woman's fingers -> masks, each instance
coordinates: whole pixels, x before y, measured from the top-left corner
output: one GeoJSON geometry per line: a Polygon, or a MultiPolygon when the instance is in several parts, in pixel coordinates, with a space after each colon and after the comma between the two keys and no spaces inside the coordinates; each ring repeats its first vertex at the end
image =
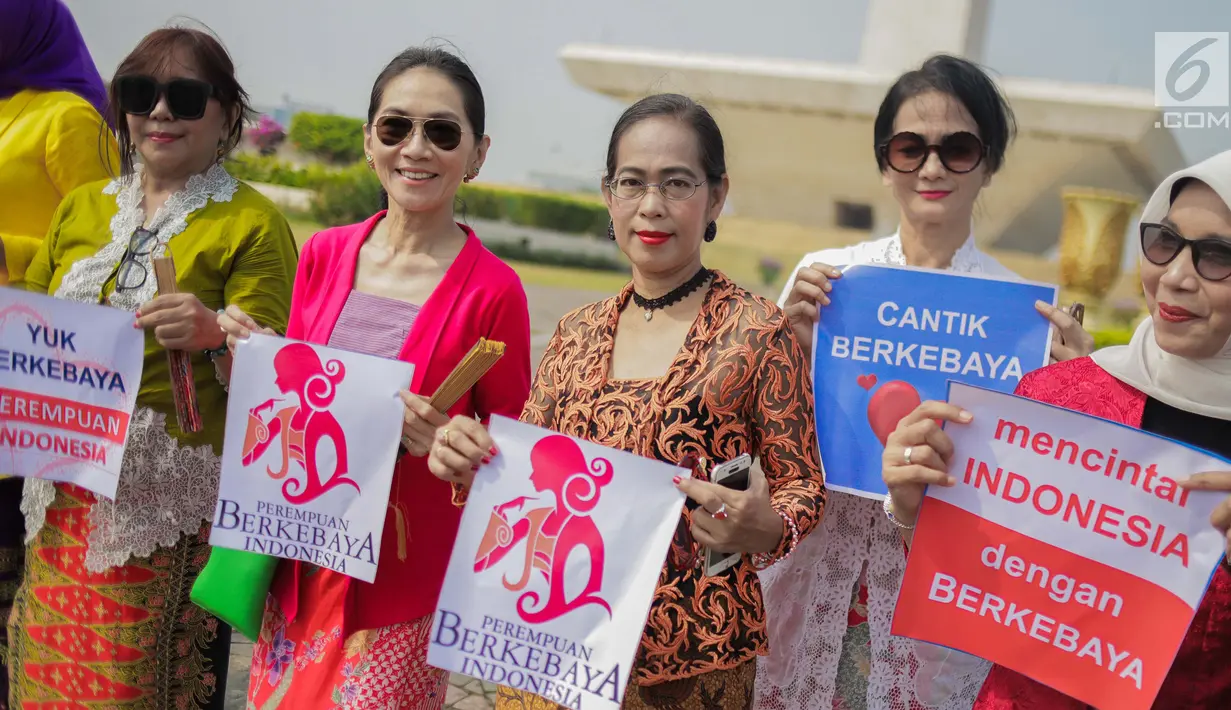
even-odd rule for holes
{"type": "Polygon", "coordinates": [[[925,420],[936,420],[949,421],[957,423],[968,423],[973,419],[973,415],[957,406],[941,401],[930,400],[922,403],[900,421],[898,425],[899,430],[925,420]]]}
{"type": "Polygon", "coordinates": [[[461,483],[468,486],[473,479],[474,474],[477,469],[477,465],[471,463],[455,451],[441,445],[434,447],[428,458],[428,467],[432,474],[441,479],[451,482],[461,483]]]}
{"type": "Polygon", "coordinates": [[[225,314],[245,329],[252,331],[261,329],[259,325],[237,305],[231,304],[225,310],[225,314]]]}

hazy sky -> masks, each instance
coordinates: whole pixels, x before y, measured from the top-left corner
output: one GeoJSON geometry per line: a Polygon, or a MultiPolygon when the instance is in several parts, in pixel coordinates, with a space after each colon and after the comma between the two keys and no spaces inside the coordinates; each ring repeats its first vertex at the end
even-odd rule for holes
{"type": "MultiPolygon", "coordinates": [[[[258,104],[279,104],[285,93],[300,102],[323,104],[340,113],[363,116],[375,74],[402,48],[436,38],[452,42],[473,66],[485,90],[493,147],[483,173],[491,181],[516,182],[535,170],[598,179],[609,129],[624,106],[571,83],[556,53],[568,42],[596,42],[656,48],[840,62],[856,62],[867,4],[858,0],[371,0],[67,0],[105,78],[144,34],[176,17],[190,17],[205,23],[221,37],[237,61],[241,80],[258,104]]],[[[1231,0],[992,0],[984,63],[1004,75],[1152,87],[1154,31],[1231,31],[1231,0]]],[[[1231,130],[1220,128],[1177,130],[1178,139],[1190,160],[1231,148],[1231,130]]]]}

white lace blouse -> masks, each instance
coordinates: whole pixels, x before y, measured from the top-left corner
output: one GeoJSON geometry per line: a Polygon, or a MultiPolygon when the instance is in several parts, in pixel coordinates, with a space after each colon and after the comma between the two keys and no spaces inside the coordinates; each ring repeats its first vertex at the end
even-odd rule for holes
{"type": "MultiPolygon", "coordinates": [[[[812,710],[832,708],[853,590],[866,564],[867,615],[872,645],[866,708],[870,710],[909,710],[912,706],[950,710],[970,710],[992,664],[969,655],[891,635],[890,628],[906,560],[899,532],[885,517],[879,500],[831,491],[822,524],[800,543],[790,558],[760,573],[766,608],[770,655],[758,658],[755,707],[759,710],[812,710]]],[[[778,305],[784,305],[800,269],[817,262],[838,266],[866,263],[906,265],[898,233],[848,247],[812,252],[799,261],[783,291],[778,305]]],[[[973,235],[954,253],[950,271],[1013,277],[1017,276],[975,247],[973,235]]]]}

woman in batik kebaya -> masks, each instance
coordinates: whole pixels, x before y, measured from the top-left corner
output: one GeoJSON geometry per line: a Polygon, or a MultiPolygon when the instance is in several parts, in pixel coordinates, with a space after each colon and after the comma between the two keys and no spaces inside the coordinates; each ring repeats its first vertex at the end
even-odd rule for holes
{"type": "MultiPolygon", "coordinates": [[[[689,498],[667,557],[623,701],[624,708],[744,710],[752,702],[757,656],[766,649],[765,614],[757,572],[788,557],[821,518],[826,495],[819,467],[807,362],[784,314],[774,304],[752,294],[702,263],[702,243],[714,240],[728,188],[722,135],[709,112],[685,96],[658,95],[639,100],[619,118],[609,144],[603,190],[611,216],[609,235],[631,261],[633,279],[617,296],[576,309],[561,320],[546,352],[521,421],[659,461],[693,467],[695,479],[676,481],[689,498]],[[707,480],[713,466],[744,454],[760,459],[747,490],[730,490],[707,480]],[[703,549],[742,554],[737,565],[711,576],[705,571],[703,549]]],[[[465,486],[492,449],[487,429],[470,419],[456,417],[438,433],[429,464],[436,475],[465,486]]],[[[509,688],[500,688],[497,709],[538,710],[556,707],[545,699],[509,688]]],[[[590,465],[595,492],[601,494],[601,471],[590,465]]],[[[535,466],[536,488],[554,480],[535,466]]],[[[562,543],[546,534],[536,544],[550,546],[562,543]]]]}

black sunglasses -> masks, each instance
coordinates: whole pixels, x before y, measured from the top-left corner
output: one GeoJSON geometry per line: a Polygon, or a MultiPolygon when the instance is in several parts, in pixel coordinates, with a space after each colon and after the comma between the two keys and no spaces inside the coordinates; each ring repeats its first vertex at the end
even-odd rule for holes
{"type": "Polygon", "coordinates": [[[421,124],[424,136],[434,145],[444,151],[454,151],[460,144],[464,131],[459,123],[450,119],[438,118],[414,118],[398,115],[386,115],[378,117],[373,125],[373,133],[381,143],[390,147],[398,146],[412,135],[417,124],[421,124]]]}
{"type": "Polygon", "coordinates": [[[951,172],[960,174],[971,172],[982,162],[987,150],[978,137],[971,133],[963,131],[944,136],[939,145],[929,144],[923,136],[913,132],[902,132],[893,136],[879,147],[880,156],[895,171],[903,173],[912,173],[921,169],[932,152],[936,152],[943,166],[951,172]]]}
{"type": "Polygon", "coordinates": [[[149,76],[139,75],[126,75],[118,78],[116,82],[118,103],[122,113],[146,117],[152,113],[160,98],[165,96],[168,109],[174,118],[182,120],[198,120],[204,116],[209,100],[215,93],[215,88],[209,83],[195,79],[179,78],[162,83],[149,76]]]}
{"type": "Polygon", "coordinates": [[[1194,240],[1187,239],[1170,227],[1160,224],[1142,222],[1140,226],[1141,243],[1143,254],[1148,261],[1157,266],[1165,266],[1174,260],[1186,247],[1190,248],[1194,267],[1199,276],[1210,281],[1222,281],[1231,276],[1231,242],[1217,238],[1194,240]]]}
{"type": "Polygon", "coordinates": [[[156,234],[140,226],[130,238],[128,246],[122,258],[117,275],[116,284],[117,290],[130,290],[139,288],[144,285],[148,276],[148,268],[136,257],[147,255],[151,253],[156,242],[156,234]]]}

